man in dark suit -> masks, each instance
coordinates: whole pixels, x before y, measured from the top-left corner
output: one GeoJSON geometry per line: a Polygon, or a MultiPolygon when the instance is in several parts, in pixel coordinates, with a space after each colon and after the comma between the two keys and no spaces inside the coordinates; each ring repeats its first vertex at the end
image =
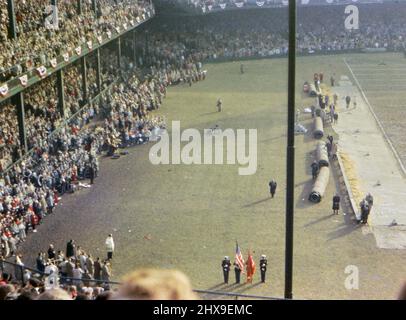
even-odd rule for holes
{"type": "Polygon", "coordinates": [[[95,169],[93,164],[91,162],[88,168],[89,172],[88,170],[89,174],[90,184],[93,185],[95,176],[95,169]]]}
{"type": "Polygon", "coordinates": [[[337,193],[333,198],[333,203],[332,207],[333,211],[334,214],[338,214],[339,213],[340,197],[337,193]]]}
{"type": "Polygon", "coordinates": [[[271,197],[274,198],[275,192],[276,194],[277,183],[273,178],[269,183],[271,197]]]}
{"type": "Polygon", "coordinates": [[[100,259],[98,256],[96,260],[94,263],[94,279],[99,280],[101,280],[101,266],[100,259]]]}
{"type": "Polygon", "coordinates": [[[313,163],[311,165],[312,172],[312,176],[313,180],[317,178],[319,171],[319,166],[317,162],[318,161],[313,161],[313,163]]]}
{"type": "Polygon", "coordinates": [[[346,104],[346,108],[348,109],[350,105],[351,99],[351,97],[350,96],[346,96],[345,98],[346,104]]]}
{"type": "Polygon", "coordinates": [[[76,249],[76,246],[74,240],[70,240],[67,244],[66,255],[67,258],[74,257],[76,252],[75,253],[76,249]]]}
{"type": "Polygon", "coordinates": [[[53,244],[50,244],[48,250],[48,259],[55,259],[56,255],[56,252],[54,248],[53,244]]]}

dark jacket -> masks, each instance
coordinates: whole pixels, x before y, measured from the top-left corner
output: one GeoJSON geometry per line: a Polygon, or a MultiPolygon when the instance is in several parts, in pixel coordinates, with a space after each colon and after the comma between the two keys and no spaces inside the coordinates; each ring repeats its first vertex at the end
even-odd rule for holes
{"type": "Polygon", "coordinates": [[[230,260],[228,260],[224,259],[222,262],[222,267],[224,271],[229,271],[230,269],[231,264],[230,260]]]}
{"type": "Polygon", "coordinates": [[[271,190],[271,191],[275,191],[277,187],[277,185],[276,181],[271,181],[269,182],[269,186],[271,190]]]}
{"type": "Polygon", "coordinates": [[[75,256],[75,247],[74,243],[70,242],[68,242],[66,252],[66,256],[69,257],[75,256]]]}
{"type": "Polygon", "coordinates": [[[95,261],[94,264],[94,278],[98,280],[102,279],[101,278],[101,265],[99,261],[95,261]]]}

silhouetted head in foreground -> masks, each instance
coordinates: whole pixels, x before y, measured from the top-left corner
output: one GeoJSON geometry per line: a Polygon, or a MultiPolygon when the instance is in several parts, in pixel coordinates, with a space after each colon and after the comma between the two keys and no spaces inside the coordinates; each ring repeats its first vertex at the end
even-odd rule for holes
{"type": "Polygon", "coordinates": [[[175,270],[142,269],[141,269],[133,272],[124,277],[123,283],[117,292],[113,295],[111,299],[116,300],[194,300],[198,298],[193,291],[190,281],[186,275],[179,271],[175,270]]]}

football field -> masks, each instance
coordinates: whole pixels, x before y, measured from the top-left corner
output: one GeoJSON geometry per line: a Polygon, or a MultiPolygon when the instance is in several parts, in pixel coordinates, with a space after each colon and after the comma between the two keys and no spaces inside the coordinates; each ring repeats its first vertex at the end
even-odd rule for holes
{"type": "MultiPolygon", "coordinates": [[[[203,65],[208,72],[206,80],[190,86],[184,85],[170,88],[161,109],[154,112],[165,115],[169,131],[172,121],[180,121],[181,131],[193,127],[203,134],[203,130],[217,125],[222,129],[257,129],[257,169],[255,174],[244,176],[238,174],[239,164],[208,165],[186,164],[153,165],[147,156],[153,143],[129,149],[130,154],[117,160],[102,159],[100,176],[92,188],[63,198],[62,205],[45,222],[23,247],[28,262],[34,263],[34,258],[39,250],[45,250],[52,241],[56,248],[65,249],[66,243],[71,238],[94,256],[104,257],[104,238],[112,232],[117,246],[113,262],[113,279],[118,280],[127,272],[143,266],[180,269],[190,277],[195,288],[279,297],[283,296],[284,277],[286,145],[287,59],[244,61],[245,73],[240,75],[240,62],[215,63],[203,65]],[[234,260],[236,240],[240,244],[245,260],[250,249],[258,266],[260,254],[268,255],[267,283],[259,283],[258,269],[252,284],[234,285],[234,273],[230,273],[230,285],[222,284],[221,262],[225,254],[234,260]],[[269,195],[268,182],[272,177],[278,182],[276,197],[272,200],[269,195]],[[224,111],[217,113],[216,102],[221,97],[224,111]]],[[[295,217],[293,293],[295,298],[308,299],[382,299],[395,297],[404,278],[405,255],[403,251],[378,249],[372,234],[365,234],[353,221],[347,207],[343,206],[339,216],[332,216],[331,199],[339,187],[336,171],[331,171],[325,198],[318,204],[312,204],[307,199],[312,186],[310,165],[314,159],[316,142],[312,136],[312,122],[310,114],[301,113],[299,121],[309,129],[307,135],[296,135],[295,217]],[[345,286],[347,266],[356,266],[359,271],[359,290],[348,290],[345,286]]],[[[397,70],[403,61],[401,56],[387,55],[353,55],[346,58],[365,89],[370,101],[385,115],[394,112],[401,116],[406,76],[397,70]],[[372,75],[368,67],[378,63],[385,61],[387,69],[393,62],[393,69],[399,79],[398,83],[385,87],[385,80],[379,81],[379,74],[372,75]],[[382,97],[400,93],[388,103],[382,97]],[[377,87],[383,92],[378,96],[377,87]]],[[[297,108],[302,110],[315,102],[301,93],[303,81],[312,81],[314,72],[323,72],[327,81],[333,73],[337,79],[342,75],[351,76],[342,56],[298,57],[297,66],[297,108]]],[[[396,136],[397,129],[388,129],[388,134],[396,136]]],[[[393,118],[388,116],[385,124],[390,126],[393,118]]],[[[333,133],[330,127],[325,133],[333,133]]]]}

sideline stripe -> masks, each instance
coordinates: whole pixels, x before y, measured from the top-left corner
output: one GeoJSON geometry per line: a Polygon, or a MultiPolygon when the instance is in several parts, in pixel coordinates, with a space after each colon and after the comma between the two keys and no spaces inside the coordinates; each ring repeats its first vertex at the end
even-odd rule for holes
{"type": "Polygon", "coordinates": [[[349,64],[347,63],[346,58],[343,58],[343,60],[350,72],[367,105],[368,105],[369,109],[374,117],[384,136],[386,141],[390,147],[401,169],[404,178],[405,176],[406,178],[406,170],[396,150],[387,135],[380,121],[374,111],[365,94],[361,86],[356,77],[349,64]]]}

